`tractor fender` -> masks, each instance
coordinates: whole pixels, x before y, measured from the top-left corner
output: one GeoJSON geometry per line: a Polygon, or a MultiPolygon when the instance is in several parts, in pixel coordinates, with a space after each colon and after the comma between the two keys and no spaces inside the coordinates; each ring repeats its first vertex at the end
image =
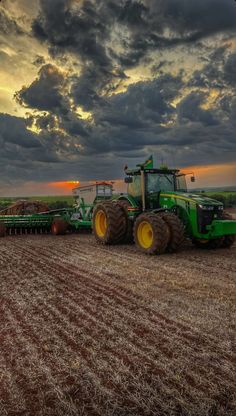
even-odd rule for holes
{"type": "Polygon", "coordinates": [[[124,195],[120,195],[117,199],[119,202],[119,200],[128,201],[128,202],[130,206],[136,208],[140,208],[137,206],[137,202],[136,201],[132,196],[123,194],[124,195]]]}

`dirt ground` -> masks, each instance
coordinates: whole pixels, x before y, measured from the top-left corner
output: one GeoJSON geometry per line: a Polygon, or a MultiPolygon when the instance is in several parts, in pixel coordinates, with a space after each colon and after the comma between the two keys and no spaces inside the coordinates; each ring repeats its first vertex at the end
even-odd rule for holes
{"type": "Polygon", "coordinates": [[[15,236],[0,239],[0,312],[1,316],[0,343],[0,415],[20,415],[65,416],[69,415],[134,416],[150,415],[171,416],[236,416],[236,244],[230,250],[202,251],[186,244],[179,253],[151,257],[138,253],[133,245],[104,247],[96,243],[92,235],[84,233],[57,237],[47,235],[15,236]]]}

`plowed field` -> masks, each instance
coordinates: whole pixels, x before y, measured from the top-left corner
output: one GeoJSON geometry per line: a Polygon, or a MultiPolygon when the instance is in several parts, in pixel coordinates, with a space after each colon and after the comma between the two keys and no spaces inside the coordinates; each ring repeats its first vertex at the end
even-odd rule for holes
{"type": "Polygon", "coordinates": [[[236,416],[236,245],[229,250],[205,251],[198,250],[187,244],[178,254],[149,257],[137,252],[134,246],[105,247],[98,245],[91,234],[77,234],[58,237],[43,235],[14,236],[0,239],[0,415],[50,415],[65,416],[69,415],[134,416],[150,415],[171,416],[236,416]]]}

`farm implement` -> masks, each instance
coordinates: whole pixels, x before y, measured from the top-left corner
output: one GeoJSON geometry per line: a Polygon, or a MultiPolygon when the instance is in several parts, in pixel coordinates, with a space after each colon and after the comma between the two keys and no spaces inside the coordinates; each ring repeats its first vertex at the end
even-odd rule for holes
{"type": "MultiPolygon", "coordinates": [[[[113,195],[112,185],[107,182],[98,182],[94,184],[75,188],[73,192],[76,202],[73,208],[42,212],[26,215],[0,215],[0,235],[33,232],[50,232],[55,235],[64,234],[69,230],[79,230],[83,228],[92,229],[96,240],[103,244],[116,244],[124,242],[134,242],[141,251],[148,254],[161,254],[167,251],[173,252],[178,250],[187,236],[197,247],[208,249],[214,249],[222,247],[229,248],[234,244],[236,233],[236,222],[229,214],[224,212],[222,203],[213,199],[188,192],[186,184],[186,174],[181,173],[179,169],[170,169],[166,167],[154,168],[152,156],[143,164],[138,166],[134,169],[125,168],[125,182],[128,186],[126,194],[113,195]]],[[[191,180],[195,180],[192,175],[191,180]]]]}
{"type": "Polygon", "coordinates": [[[0,212],[0,238],[6,235],[29,234],[43,234],[51,233],[54,235],[62,235],[69,231],[73,231],[84,228],[91,228],[92,226],[93,208],[98,202],[111,200],[112,196],[112,186],[110,183],[102,182],[96,182],[98,183],[87,186],[83,186],[78,189],[74,190],[74,195],[76,199],[76,207],[53,210],[42,211],[45,205],[40,206],[38,201],[21,201],[0,212]],[[28,213],[34,209],[39,212],[34,213],[28,213]]]}

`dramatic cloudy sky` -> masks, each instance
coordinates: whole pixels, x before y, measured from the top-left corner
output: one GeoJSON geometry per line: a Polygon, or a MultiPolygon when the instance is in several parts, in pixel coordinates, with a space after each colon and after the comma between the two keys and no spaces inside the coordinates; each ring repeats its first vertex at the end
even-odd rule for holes
{"type": "Polygon", "coordinates": [[[68,191],[65,181],[101,179],[116,179],[122,177],[122,167],[126,162],[131,167],[153,153],[157,163],[164,162],[175,167],[196,170],[199,186],[235,185],[236,178],[236,1],[229,0],[1,0],[0,5],[0,194],[60,193],[68,191]]]}

